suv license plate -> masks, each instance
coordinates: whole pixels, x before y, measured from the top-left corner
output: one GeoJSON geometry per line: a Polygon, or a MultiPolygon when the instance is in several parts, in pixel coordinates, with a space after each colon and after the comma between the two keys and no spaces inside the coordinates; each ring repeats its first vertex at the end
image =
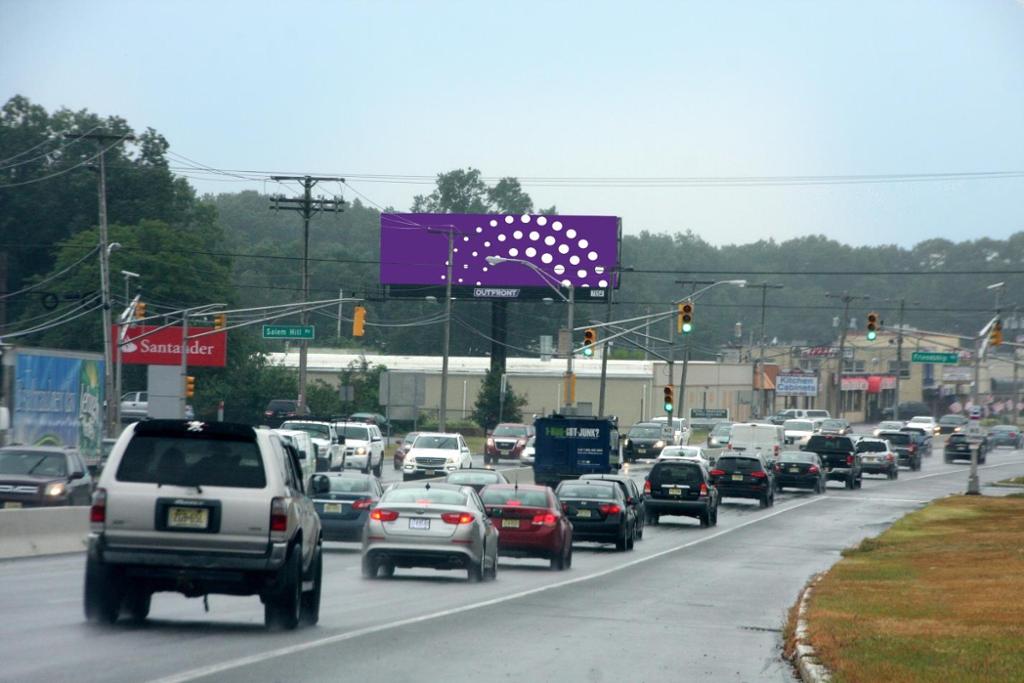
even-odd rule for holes
{"type": "Polygon", "coordinates": [[[576,511],[576,516],[582,518],[591,518],[591,511],[588,509],[581,509],[576,511]]]}
{"type": "Polygon", "coordinates": [[[167,527],[172,528],[197,529],[206,529],[208,525],[209,515],[209,510],[205,508],[177,507],[169,507],[168,512],[167,527]]]}
{"type": "Polygon", "coordinates": [[[428,530],[430,527],[430,519],[424,518],[409,518],[409,529],[428,530]]]}
{"type": "Polygon", "coordinates": [[[23,507],[23,503],[16,501],[6,501],[3,506],[6,509],[19,509],[23,507]]]}
{"type": "Polygon", "coordinates": [[[733,474],[732,476],[732,480],[735,481],[743,481],[744,478],[742,474],[733,474]]]}
{"type": "Polygon", "coordinates": [[[681,496],[682,494],[682,489],[680,488],[670,488],[668,492],[670,494],[668,495],[677,496],[681,496]]]}
{"type": "Polygon", "coordinates": [[[502,528],[511,528],[518,529],[520,525],[518,519],[502,519],[502,528]]]}

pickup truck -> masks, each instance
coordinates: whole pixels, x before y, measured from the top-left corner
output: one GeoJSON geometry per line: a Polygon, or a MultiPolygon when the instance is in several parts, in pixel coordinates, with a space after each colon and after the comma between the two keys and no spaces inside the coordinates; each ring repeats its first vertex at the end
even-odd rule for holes
{"type": "Polygon", "coordinates": [[[803,450],[818,454],[826,473],[827,480],[843,481],[847,489],[860,489],[862,484],[862,475],[861,456],[856,450],[854,439],[847,435],[829,434],[814,434],[809,439],[803,450]]]}

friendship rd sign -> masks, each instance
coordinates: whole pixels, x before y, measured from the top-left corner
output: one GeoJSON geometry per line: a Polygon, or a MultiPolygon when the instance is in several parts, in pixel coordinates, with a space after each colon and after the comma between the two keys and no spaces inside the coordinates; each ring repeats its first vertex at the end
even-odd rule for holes
{"type": "Polygon", "coordinates": [[[957,364],[959,361],[959,354],[955,352],[912,352],[911,361],[915,363],[942,364],[957,364]]]}
{"type": "MultiPolygon", "coordinates": [[[[124,345],[119,345],[123,364],[164,365],[180,365],[181,359],[182,327],[167,327],[155,332],[158,326],[144,325],[135,325],[127,328],[124,345]]],[[[227,332],[219,332],[188,341],[187,357],[188,365],[207,367],[226,367],[227,332]]],[[[199,327],[189,326],[189,336],[212,331],[213,327],[199,327]]],[[[120,331],[116,324],[112,329],[113,339],[117,340],[120,331]]],[[[116,363],[119,344],[113,344],[113,359],[116,363]]]]}

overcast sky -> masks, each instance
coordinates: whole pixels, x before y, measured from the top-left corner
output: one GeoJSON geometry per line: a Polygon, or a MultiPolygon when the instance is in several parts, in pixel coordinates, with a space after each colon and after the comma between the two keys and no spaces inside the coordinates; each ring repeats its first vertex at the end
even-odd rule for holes
{"type": "MultiPolygon", "coordinates": [[[[470,165],[490,176],[578,178],[667,178],[1024,172],[1024,5],[1018,0],[775,0],[683,2],[259,2],[215,2],[0,0],[0,98],[21,94],[51,109],[62,106],[124,117],[137,131],[151,126],[167,136],[173,151],[217,168],[349,175],[368,174],[427,176],[470,165]]],[[[619,215],[627,232],[691,230],[715,244],[821,234],[852,244],[913,243],[929,238],[1003,238],[1024,228],[1024,177],[923,182],[763,186],[560,187],[523,182],[539,208],[555,204],[562,213],[619,215]]],[[[403,210],[431,185],[353,180],[350,185],[374,201],[403,210]]],[[[261,182],[194,182],[201,192],[279,189],[261,182]]]]}

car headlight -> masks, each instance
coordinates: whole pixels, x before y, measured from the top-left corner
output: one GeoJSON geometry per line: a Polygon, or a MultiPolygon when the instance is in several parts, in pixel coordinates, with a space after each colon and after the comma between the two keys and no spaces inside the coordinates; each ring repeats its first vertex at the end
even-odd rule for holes
{"type": "Polygon", "coordinates": [[[626,448],[628,448],[631,444],[630,440],[628,438],[623,440],[623,447],[626,448]]]}
{"type": "Polygon", "coordinates": [[[356,448],[354,454],[357,455],[365,455],[367,451],[366,447],[361,446],[356,448]]]}
{"type": "Polygon", "coordinates": [[[55,497],[60,496],[66,493],[67,489],[66,484],[59,482],[48,484],[45,490],[45,496],[55,497]]]}
{"type": "Polygon", "coordinates": [[[656,441],[653,447],[656,448],[662,448],[665,446],[665,442],[662,440],[656,441]]]}

